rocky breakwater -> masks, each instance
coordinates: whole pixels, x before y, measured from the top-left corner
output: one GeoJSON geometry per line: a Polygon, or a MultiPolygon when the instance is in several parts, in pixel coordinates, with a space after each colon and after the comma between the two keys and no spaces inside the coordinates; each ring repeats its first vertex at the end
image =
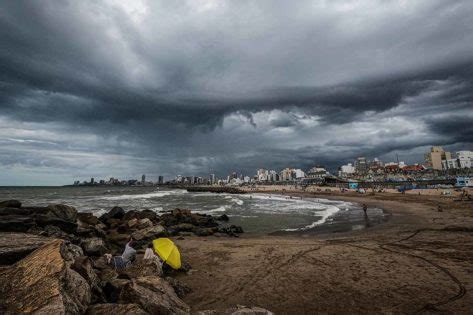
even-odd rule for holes
{"type": "MultiPolygon", "coordinates": [[[[52,205],[45,207],[24,207],[17,201],[0,202],[0,313],[13,314],[19,313],[102,314],[189,314],[190,308],[181,299],[190,289],[171,276],[177,271],[169,272],[164,268],[164,275],[158,266],[146,263],[143,259],[144,250],[153,239],[163,236],[198,235],[234,236],[243,232],[241,228],[226,224],[229,218],[225,216],[217,217],[194,213],[188,210],[177,209],[158,214],[150,210],[132,211],[125,212],[121,207],[115,207],[100,217],[87,213],[77,212],[74,207],[63,205],[52,205]],[[108,264],[103,256],[106,252],[119,256],[130,236],[135,240],[133,246],[138,252],[137,258],[129,268],[118,271],[108,264]]],[[[186,272],[191,268],[185,260],[186,253],[183,253],[183,267],[176,272],[186,272]]]]}

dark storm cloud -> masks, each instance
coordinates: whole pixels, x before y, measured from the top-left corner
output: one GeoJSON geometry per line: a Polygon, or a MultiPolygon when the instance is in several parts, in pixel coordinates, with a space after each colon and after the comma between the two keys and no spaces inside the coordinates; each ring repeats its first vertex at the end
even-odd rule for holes
{"type": "Polygon", "coordinates": [[[357,155],[384,155],[397,150],[412,151],[430,144],[440,144],[472,147],[471,126],[473,95],[473,5],[467,1],[448,2],[440,1],[303,1],[292,3],[284,1],[201,1],[133,1],[128,3],[111,1],[45,1],[39,2],[5,1],[0,4],[0,117],[5,124],[0,133],[0,141],[20,141],[14,149],[0,151],[0,165],[11,165],[15,152],[37,152],[32,159],[18,158],[18,165],[55,167],[74,170],[78,161],[61,153],[86,154],[91,165],[102,154],[130,155],[126,163],[133,164],[133,157],[156,160],[135,162],[142,168],[158,163],[171,172],[190,171],[205,172],[211,169],[224,173],[237,164],[247,170],[260,166],[279,168],[289,164],[304,166],[319,162],[335,166],[341,160],[351,159],[357,155]]]}

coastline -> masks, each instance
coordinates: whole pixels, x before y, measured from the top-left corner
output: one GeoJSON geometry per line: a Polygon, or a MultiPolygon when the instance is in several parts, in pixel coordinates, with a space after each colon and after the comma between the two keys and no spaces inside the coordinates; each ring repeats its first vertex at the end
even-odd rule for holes
{"type": "MultiPolygon", "coordinates": [[[[384,193],[372,195],[359,195],[351,193],[316,192],[316,197],[362,203],[385,210],[390,214],[390,220],[366,229],[341,233],[251,236],[245,235],[238,239],[224,239],[212,237],[204,239],[190,237],[175,241],[194,268],[193,272],[178,276],[180,280],[190,286],[194,290],[183,299],[196,311],[204,309],[223,309],[238,304],[259,306],[277,313],[303,313],[326,312],[334,313],[357,312],[377,313],[382,312],[411,312],[433,310],[466,313],[473,307],[471,273],[473,269],[473,202],[454,202],[455,196],[446,196],[384,193]],[[437,211],[440,205],[442,212],[437,211]]],[[[313,192],[252,190],[252,192],[277,193],[314,197],[313,192]]]]}

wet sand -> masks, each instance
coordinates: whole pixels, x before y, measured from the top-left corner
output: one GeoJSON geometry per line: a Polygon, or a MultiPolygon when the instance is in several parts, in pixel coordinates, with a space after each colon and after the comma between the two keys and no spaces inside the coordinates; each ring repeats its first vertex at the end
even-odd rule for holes
{"type": "MultiPolygon", "coordinates": [[[[263,307],[279,314],[312,314],[316,312],[341,313],[408,313],[442,311],[453,313],[471,313],[473,306],[473,202],[460,202],[451,197],[409,194],[395,194],[357,195],[353,193],[318,193],[318,197],[364,203],[371,207],[381,208],[392,214],[387,222],[359,231],[316,235],[308,233],[296,235],[229,238],[210,237],[206,238],[188,237],[182,240],[175,240],[181,250],[183,258],[193,266],[191,273],[179,275],[179,279],[194,290],[184,298],[194,311],[209,309],[221,310],[238,304],[263,307]],[[439,204],[444,211],[438,211],[439,204]]],[[[295,195],[313,197],[313,193],[291,192],[295,195]]]]}

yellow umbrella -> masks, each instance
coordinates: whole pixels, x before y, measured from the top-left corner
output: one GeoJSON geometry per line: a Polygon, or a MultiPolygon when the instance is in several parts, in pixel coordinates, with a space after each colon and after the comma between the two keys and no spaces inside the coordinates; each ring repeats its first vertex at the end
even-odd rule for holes
{"type": "Polygon", "coordinates": [[[154,250],[161,258],[164,261],[174,269],[179,269],[181,266],[181,262],[179,250],[176,246],[170,239],[166,238],[160,238],[153,240],[153,244],[154,250]]]}

